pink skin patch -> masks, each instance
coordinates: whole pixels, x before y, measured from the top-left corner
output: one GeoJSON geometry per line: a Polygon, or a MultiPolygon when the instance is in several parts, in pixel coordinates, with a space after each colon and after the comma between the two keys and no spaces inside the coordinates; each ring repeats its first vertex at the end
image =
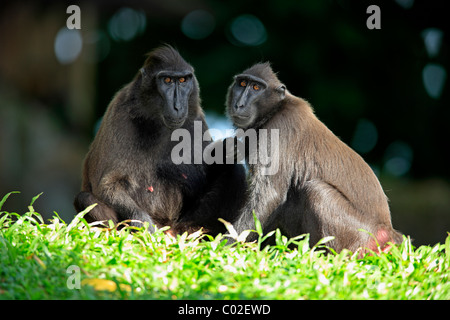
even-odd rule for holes
{"type": "Polygon", "coordinates": [[[170,236],[174,238],[176,238],[176,233],[172,228],[167,230],[166,229],[165,234],[170,236]]]}
{"type": "Polygon", "coordinates": [[[385,229],[379,229],[376,234],[376,240],[377,238],[376,242],[375,239],[371,238],[368,244],[367,248],[375,252],[381,253],[382,252],[386,253],[390,250],[391,246],[391,245],[385,243],[391,241],[388,234],[385,229]],[[378,242],[379,248],[377,245],[378,242]]]}

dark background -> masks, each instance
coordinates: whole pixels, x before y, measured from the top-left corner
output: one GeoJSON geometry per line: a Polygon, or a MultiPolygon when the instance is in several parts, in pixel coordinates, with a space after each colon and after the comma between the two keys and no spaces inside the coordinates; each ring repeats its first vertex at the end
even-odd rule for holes
{"type": "Polygon", "coordinates": [[[71,204],[80,187],[82,161],[99,121],[115,92],[132,79],[145,60],[145,53],[165,42],[177,47],[185,59],[193,65],[200,84],[203,106],[210,120],[224,114],[225,94],[233,75],[259,61],[269,61],[291,93],[306,99],[314,106],[317,115],[333,132],[362,155],[378,175],[390,200],[394,227],[413,237],[415,245],[441,243],[450,231],[449,136],[448,124],[450,117],[447,71],[449,67],[449,33],[445,1],[398,0],[394,1],[294,1],[288,0],[266,1],[173,0],[157,1],[115,1],[90,2],[38,1],[3,1],[0,5],[0,198],[9,191],[18,190],[22,194],[10,196],[3,210],[24,213],[33,196],[45,192],[35,204],[35,210],[50,219],[55,211],[69,222],[75,213],[71,204]],[[368,30],[366,8],[373,3],[381,8],[381,30],[368,30]],[[68,30],[66,9],[72,3],[81,8],[81,30],[68,30]]]}

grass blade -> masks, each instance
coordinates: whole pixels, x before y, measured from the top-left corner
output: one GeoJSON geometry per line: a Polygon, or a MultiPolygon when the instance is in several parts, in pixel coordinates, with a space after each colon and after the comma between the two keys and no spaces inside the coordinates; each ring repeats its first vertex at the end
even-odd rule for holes
{"type": "Polygon", "coordinates": [[[0,210],[1,210],[4,204],[10,195],[14,193],[18,194],[21,192],[17,191],[14,191],[7,193],[2,199],[0,202],[0,210]]]}
{"type": "Polygon", "coordinates": [[[96,206],[97,206],[97,203],[94,203],[86,208],[86,209],[77,214],[67,227],[67,231],[69,231],[75,227],[80,221],[84,216],[86,214],[96,206]]]}
{"type": "Polygon", "coordinates": [[[34,203],[43,193],[42,191],[41,193],[32,198],[32,199],[29,206],[30,206],[32,207],[34,203]]]}

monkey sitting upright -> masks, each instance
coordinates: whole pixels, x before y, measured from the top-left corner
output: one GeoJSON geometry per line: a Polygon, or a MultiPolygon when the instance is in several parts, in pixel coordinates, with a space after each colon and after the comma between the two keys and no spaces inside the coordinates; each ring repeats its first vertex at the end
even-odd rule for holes
{"type": "MultiPolygon", "coordinates": [[[[227,93],[227,112],[236,127],[244,129],[258,129],[279,130],[279,139],[277,154],[272,155],[272,161],[279,161],[277,174],[265,175],[265,167],[260,161],[255,164],[249,164],[250,177],[248,198],[235,225],[237,232],[254,228],[253,209],[260,221],[265,232],[278,228],[288,237],[309,233],[312,244],[327,236],[336,237],[328,245],[338,252],[345,248],[354,251],[360,248],[366,248],[376,251],[379,245],[382,250],[387,246],[387,242],[400,243],[403,235],[393,229],[387,199],[377,178],[371,169],[360,156],[333,134],[314,114],[308,102],[289,93],[284,85],[280,82],[268,63],[255,65],[236,76],[227,93]]],[[[246,154],[247,161],[261,148],[261,141],[258,141],[258,148],[250,146],[250,154],[246,154]]],[[[267,146],[273,147],[274,142],[268,134],[267,146]]],[[[249,240],[255,239],[256,235],[252,234],[249,240]]]]}
{"type": "MultiPolygon", "coordinates": [[[[144,65],[133,81],[119,91],[109,105],[97,134],[85,159],[83,172],[82,191],[75,198],[74,207],[80,212],[93,203],[99,204],[84,216],[87,221],[111,220],[115,223],[129,219],[150,223],[150,231],[154,230],[154,224],[158,227],[169,226],[171,234],[193,231],[202,228],[214,235],[225,231],[224,225],[217,218],[233,221],[241,204],[246,187],[245,172],[243,166],[235,164],[177,164],[173,162],[171,151],[178,142],[172,141],[171,137],[174,130],[180,128],[188,131],[193,136],[194,121],[201,121],[203,134],[208,128],[200,105],[199,90],[193,68],[171,46],[163,46],[149,53],[144,65]]],[[[201,152],[210,142],[201,141],[201,150],[197,150],[192,138],[192,160],[194,152],[201,152]]],[[[131,225],[140,225],[137,221],[131,225]]]]}

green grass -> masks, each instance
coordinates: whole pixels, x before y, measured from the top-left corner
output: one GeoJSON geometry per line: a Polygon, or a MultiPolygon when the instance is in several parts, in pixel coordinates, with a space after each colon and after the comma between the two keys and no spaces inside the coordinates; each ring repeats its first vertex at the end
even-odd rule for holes
{"type": "MultiPolygon", "coordinates": [[[[276,245],[261,248],[260,244],[263,239],[259,226],[260,241],[256,243],[237,242],[232,245],[226,245],[225,236],[220,235],[213,240],[200,233],[179,236],[175,240],[160,230],[152,235],[142,229],[126,227],[119,231],[114,226],[94,227],[86,223],[81,212],[71,223],[64,222],[56,213],[50,224],[44,224],[41,216],[32,209],[36,196],[28,208],[28,212],[22,214],[2,212],[0,216],[0,299],[365,299],[450,299],[450,235],[444,244],[414,248],[408,238],[386,254],[368,255],[361,259],[356,254],[346,251],[339,254],[324,254],[317,250],[320,246],[309,248],[307,238],[288,239],[276,232],[276,245]]],[[[0,201],[0,210],[7,198],[9,194],[0,201]]]]}

